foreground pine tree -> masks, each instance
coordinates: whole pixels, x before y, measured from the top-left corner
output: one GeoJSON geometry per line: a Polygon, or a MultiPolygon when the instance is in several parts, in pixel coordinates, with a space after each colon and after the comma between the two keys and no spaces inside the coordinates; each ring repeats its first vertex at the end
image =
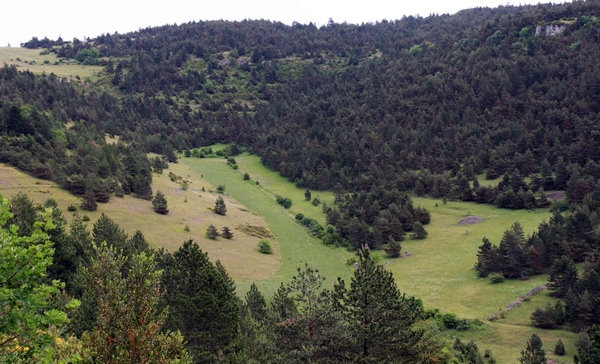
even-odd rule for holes
{"type": "Polygon", "coordinates": [[[161,272],[157,270],[154,258],[142,253],[131,258],[131,265],[125,277],[123,273],[128,258],[122,255],[113,247],[109,247],[104,243],[96,250],[97,258],[84,273],[97,309],[96,321],[92,329],[83,335],[84,362],[119,363],[147,363],[170,362],[191,363],[190,358],[184,348],[182,335],[177,331],[162,331],[167,311],[158,309],[158,304],[163,292],[160,286],[161,272]]]}
{"type": "Polygon", "coordinates": [[[232,281],[220,265],[214,265],[209,261],[208,257],[194,241],[188,240],[173,255],[167,254],[163,259],[162,267],[164,271],[163,282],[168,290],[165,296],[165,302],[169,307],[169,313],[166,326],[170,329],[179,329],[185,337],[188,349],[193,356],[196,362],[214,362],[223,355],[237,335],[239,315],[239,308],[234,286],[232,281]]]}
{"type": "Polygon", "coordinates": [[[415,323],[422,318],[423,311],[420,303],[412,297],[407,297],[399,292],[391,273],[375,263],[368,249],[360,249],[358,253],[357,265],[348,288],[343,280],[339,279],[334,288],[334,298],[337,308],[348,323],[350,340],[345,350],[347,360],[361,362],[383,362],[412,363],[421,362],[428,352],[436,352],[435,345],[427,345],[423,331],[415,327],[415,323]]]}

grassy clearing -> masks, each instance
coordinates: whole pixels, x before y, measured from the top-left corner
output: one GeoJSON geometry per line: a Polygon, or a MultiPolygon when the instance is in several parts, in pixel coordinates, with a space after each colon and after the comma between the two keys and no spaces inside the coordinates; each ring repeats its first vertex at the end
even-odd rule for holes
{"type": "MultiPolygon", "coordinates": [[[[166,217],[152,212],[150,202],[128,197],[114,198],[107,204],[99,204],[99,212],[87,214],[94,220],[105,211],[130,233],[140,228],[153,245],[175,250],[186,238],[194,238],[213,260],[220,259],[236,282],[241,297],[254,280],[265,295],[269,298],[282,281],[286,283],[305,262],[320,269],[329,286],[338,276],[347,279],[352,271],[344,262],[353,253],[323,246],[320,241],[308,235],[306,229],[294,221],[293,216],[297,211],[324,221],[322,210],[307,203],[303,207],[304,191],[261,164],[259,158],[245,154],[237,157],[238,172],[229,167],[222,158],[184,158],[177,164],[169,166],[171,171],[193,182],[186,192],[167,178],[168,170],[153,180],[153,191],[159,189],[168,197],[170,213],[166,217]],[[220,238],[215,242],[204,238],[204,232],[209,223],[234,227],[244,223],[268,228],[276,238],[270,239],[274,255],[261,255],[255,246],[260,239],[234,230],[235,238],[231,241],[220,238]],[[214,190],[223,183],[228,213],[226,217],[217,216],[207,209],[213,205],[217,195],[207,191],[214,190]],[[290,212],[278,205],[273,197],[275,193],[291,198],[294,204],[290,212]],[[245,171],[251,175],[252,181],[242,181],[245,171]],[[186,224],[191,228],[188,234],[183,229],[186,224]]],[[[426,207],[431,212],[432,222],[426,227],[429,233],[427,240],[407,240],[402,242],[403,250],[412,252],[412,256],[400,259],[382,258],[383,264],[393,272],[401,291],[422,298],[426,307],[454,313],[464,318],[478,318],[485,322],[482,326],[465,332],[446,332],[449,337],[457,336],[464,340],[475,340],[480,348],[490,348],[498,363],[516,363],[528,337],[535,332],[541,337],[546,350],[551,351],[560,337],[566,345],[568,357],[556,358],[548,353],[557,363],[570,363],[574,352],[575,333],[563,330],[541,330],[529,326],[529,317],[536,307],[541,307],[554,300],[543,292],[507,313],[506,317],[495,322],[484,321],[487,316],[502,308],[530,289],[545,283],[547,276],[538,276],[526,281],[509,281],[495,285],[477,277],[473,269],[477,249],[484,235],[497,245],[505,230],[516,220],[522,224],[526,233],[531,233],[543,219],[549,219],[548,210],[515,211],[477,204],[451,201],[444,205],[441,200],[414,197],[414,204],[426,207]],[[482,224],[458,226],[458,221],[469,214],[483,217],[482,224]]],[[[9,197],[22,190],[41,203],[51,195],[65,212],[69,202],[79,205],[80,200],[48,182],[37,180],[10,167],[0,165],[0,191],[9,197]]],[[[331,193],[312,192],[324,201],[332,201],[331,193]]]]}
{"type": "MultiPolygon", "coordinates": [[[[260,239],[235,229],[238,225],[245,224],[264,227],[266,223],[261,217],[248,211],[246,207],[225,194],[224,198],[228,209],[227,216],[219,216],[210,211],[208,207],[213,207],[218,194],[202,191],[202,186],[207,190],[213,189],[210,184],[198,177],[188,175],[186,167],[180,164],[174,164],[161,175],[154,175],[152,187],[154,191],[161,190],[168,200],[169,215],[159,215],[152,210],[152,202],[128,196],[122,198],[112,197],[108,204],[99,204],[96,212],[79,211],[80,214],[88,215],[91,220],[88,226],[91,230],[94,221],[103,213],[114,219],[129,235],[140,229],[153,247],[163,247],[171,251],[176,250],[186,239],[194,239],[213,261],[220,260],[235,280],[245,279],[260,280],[272,277],[281,264],[278,241],[271,241],[274,253],[266,256],[258,252],[257,245],[260,239]],[[220,237],[216,240],[207,239],[204,235],[209,224],[215,225],[219,230],[224,226],[229,226],[234,232],[234,239],[228,240],[220,237]],[[183,192],[180,185],[169,180],[168,175],[169,170],[192,182],[188,190],[183,192]],[[185,231],[185,226],[189,226],[189,232],[185,231]]],[[[0,192],[9,197],[23,191],[34,201],[42,204],[50,197],[56,200],[65,217],[69,220],[72,215],[66,208],[71,204],[79,207],[81,199],[63,190],[52,182],[37,179],[21,172],[12,167],[0,164],[0,192]]]]}
{"type": "Polygon", "coordinates": [[[508,281],[495,286],[485,279],[478,278],[473,269],[476,259],[476,253],[484,235],[497,245],[504,231],[517,220],[522,224],[526,233],[530,233],[535,230],[540,222],[550,216],[548,210],[515,210],[500,209],[493,206],[462,202],[449,202],[444,206],[441,200],[413,197],[414,204],[426,207],[432,214],[431,223],[425,227],[430,232],[426,240],[408,240],[403,242],[403,251],[410,251],[413,256],[400,259],[386,260],[386,265],[394,274],[401,290],[421,298],[427,307],[439,307],[463,317],[483,319],[530,289],[545,283],[546,277],[538,276],[526,281],[508,281]],[[483,218],[483,222],[475,225],[458,225],[459,220],[470,215],[475,215],[483,218]]]}
{"type": "MultiPolygon", "coordinates": [[[[264,188],[265,192],[272,194],[274,199],[275,194],[292,199],[292,206],[289,210],[291,214],[303,213],[304,215],[315,219],[321,224],[325,226],[325,216],[322,210],[322,205],[315,206],[310,202],[306,200],[304,194],[305,190],[297,187],[279,173],[271,170],[264,166],[258,156],[245,153],[235,158],[239,167],[240,178],[245,173],[249,173],[251,180],[247,183],[256,183],[253,181],[259,181],[260,185],[264,188]]],[[[311,195],[313,199],[318,198],[322,203],[333,204],[334,196],[332,192],[328,191],[311,191],[311,195]]]]}
{"type": "MultiPolygon", "coordinates": [[[[326,247],[317,239],[309,235],[304,227],[296,223],[290,213],[278,204],[273,197],[272,192],[265,187],[264,183],[285,195],[283,190],[292,191],[294,185],[281,179],[276,184],[274,176],[266,172],[264,178],[261,172],[259,179],[261,186],[243,180],[242,175],[244,171],[249,171],[249,163],[241,162],[246,159],[238,155],[236,159],[242,173],[235,171],[226,164],[224,159],[208,158],[203,159],[191,158],[183,158],[179,163],[190,167],[192,173],[203,176],[211,185],[216,186],[222,184],[226,186],[225,193],[263,218],[279,243],[281,255],[281,265],[278,271],[269,279],[256,282],[265,296],[270,297],[280,283],[289,281],[296,272],[296,268],[306,263],[318,268],[329,284],[338,277],[347,278],[350,273],[350,268],[344,263],[352,254],[343,249],[337,249],[326,247]],[[285,183],[292,186],[283,186],[285,183]]],[[[236,281],[239,295],[244,295],[253,279],[240,279],[236,281]]],[[[244,260],[239,264],[247,264],[244,260]]],[[[255,180],[257,168],[253,177],[255,180]]]]}
{"type": "Polygon", "coordinates": [[[53,73],[58,76],[63,77],[75,77],[79,76],[82,79],[93,79],[97,78],[99,72],[104,68],[100,66],[81,65],[71,60],[67,61],[59,59],[53,52],[46,55],[40,55],[41,49],[31,49],[16,47],[0,47],[0,64],[5,63],[9,65],[14,65],[20,70],[28,70],[34,73],[39,74],[45,73],[48,74],[53,73]]]}

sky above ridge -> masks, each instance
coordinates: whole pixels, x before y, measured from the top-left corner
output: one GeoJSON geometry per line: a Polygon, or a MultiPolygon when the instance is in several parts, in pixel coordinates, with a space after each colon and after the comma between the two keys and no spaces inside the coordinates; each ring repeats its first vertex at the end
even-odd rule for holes
{"type": "MultiPolygon", "coordinates": [[[[303,0],[299,1],[271,0],[231,0],[227,1],[177,0],[162,1],[148,0],[102,0],[98,1],[78,0],[32,0],[16,1],[5,1],[0,7],[0,46],[16,46],[34,37],[55,39],[61,36],[65,40],[88,37],[92,38],[104,33],[124,33],[151,26],[156,26],[202,20],[219,20],[266,19],[291,24],[295,22],[306,24],[312,22],[319,26],[327,23],[330,18],[337,23],[345,22],[358,24],[368,22],[399,19],[403,16],[454,13],[460,10],[476,7],[492,7],[525,4],[535,4],[541,1],[489,0],[371,0],[367,1],[345,0],[303,0]]],[[[547,1],[542,2],[560,3],[565,1],[547,1]]]]}

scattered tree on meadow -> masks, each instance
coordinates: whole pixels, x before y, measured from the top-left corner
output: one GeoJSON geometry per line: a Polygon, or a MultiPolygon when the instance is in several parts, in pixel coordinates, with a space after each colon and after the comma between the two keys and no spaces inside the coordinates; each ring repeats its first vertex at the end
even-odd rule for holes
{"type": "Polygon", "coordinates": [[[213,240],[216,239],[219,234],[218,235],[218,231],[214,225],[210,224],[207,229],[205,235],[208,238],[213,240]]]}
{"type": "Polygon", "coordinates": [[[424,239],[427,237],[428,233],[423,226],[421,222],[418,221],[414,223],[413,227],[413,231],[411,235],[412,239],[424,239]]]}
{"type": "Polygon", "coordinates": [[[96,211],[97,207],[96,196],[94,192],[90,190],[87,190],[83,196],[82,201],[80,208],[83,210],[92,211],[96,211]]]}
{"type": "Polygon", "coordinates": [[[233,237],[233,233],[229,227],[228,226],[224,226],[222,229],[222,233],[221,234],[224,238],[228,239],[232,239],[233,237]]]}
{"type": "Polygon", "coordinates": [[[225,216],[227,211],[226,206],[224,200],[221,196],[218,196],[215,202],[214,211],[216,214],[220,215],[225,216]]]}
{"type": "Polygon", "coordinates": [[[527,342],[526,350],[521,351],[520,363],[525,364],[546,364],[547,362],[544,351],[542,347],[542,342],[539,336],[533,333],[527,342]]]}
{"type": "Polygon", "coordinates": [[[157,191],[157,192],[152,202],[153,207],[154,211],[160,214],[166,215],[169,211],[168,209],[166,197],[164,195],[161,191],[157,191]]]}
{"type": "Polygon", "coordinates": [[[304,193],[305,199],[306,201],[310,201],[311,199],[311,191],[308,189],[306,189],[304,193]]]}

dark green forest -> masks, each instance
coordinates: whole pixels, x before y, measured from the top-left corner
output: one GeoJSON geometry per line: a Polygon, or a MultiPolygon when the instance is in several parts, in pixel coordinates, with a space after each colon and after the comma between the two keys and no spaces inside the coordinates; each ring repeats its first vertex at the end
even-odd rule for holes
{"type": "MultiPolygon", "coordinates": [[[[481,277],[496,273],[513,280],[550,271],[550,288],[566,303],[537,312],[533,323],[544,328],[566,325],[589,333],[589,346],[580,353],[581,362],[593,362],[600,314],[599,262],[600,221],[600,1],[594,1],[471,9],[452,15],[435,15],[356,25],[331,21],[323,26],[262,21],[203,21],[149,28],[126,34],[105,34],[91,39],[66,41],[33,38],[22,46],[44,50],[79,63],[104,66],[96,82],[23,72],[10,65],[0,69],[0,160],[40,178],[52,180],[83,199],[84,209],[126,193],[151,200],[152,171],[177,162],[177,154],[219,142],[231,145],[223,157],[233,157],[242,147],[261,157],[262,162],[305,189],[335,191],[335,204],[324,207],[333,241],[357,250],[360,263],[350,284],[340,281],[330,290],[322,288],[319,273],[306,266],[268,302],[253,288],[243,302],[236,298],[233,283],[221,265],[212,263],[191,240],[174,253],[150,251],[141,233],[129,238],[107,217],[98,221],[91,236],[77,219],[68,231],[60,216],[54,216],[55,228],[34,226],[45,219],[22,195],[10,208],[14,217],[0,221],[7,232],[11,221],[21,226],[13,241],[44,230],[56,247],[48,275],[65,283],[66,294],[81,301],[67,329],[96,351],[83,355],[95,362],[122,355],[121,360],[139,361],[141,344],[125,351],[126,343],[152,336],[159,337],[163,350],[142,360],[159,361],[164,352],[183,361],[274,362],[439,362],[453,357],[462,362],[484,362],[475,344],[456,343],[449,355],[422,325],[437,315],[424,310],[419,300],[399,293],[390,275],[373,262],[368,251],[397,243],[416,227],[424,238],[430,212],[413,204],[409,194],[490,204],[509,209],[530,209],[550,206],[547,191],[563,191],[567,199],[552,205],[554,216],[529,238],[516,223],[496,246],[484,238],[475,268],[481,277]],[[116,323],[107,312],[127,309],[128,298],[149,316],[116,323]],[[133,330],[129,337],[102,337],[109,330],[133,330]],[[376,292],[379,302],[366,308],[359,300],[376,292]],[[497,185],[485,186],[477,178],[482,174],[488,179],[502,178],[497,185]],[[156,303],[134,296],[146,291],[155,292],[156,303]],[[207,301],[206,311],[198,312],[193,300],[207,301]],[[120,137],[117,144],[106,144],[105,135],[120,137]],[[583,263],[583,272],[574,272],[574,263],[583,263]],[[358,316],[366,312],[374,317],[361,321],[358,316]],[[148,282],[140,282],[142,276],[154,277],[148,282]],[[147,152],[161,155],[149,160],[147,152]]],[[[169,213],[165,202],[160,211],[169,213]]]]}

